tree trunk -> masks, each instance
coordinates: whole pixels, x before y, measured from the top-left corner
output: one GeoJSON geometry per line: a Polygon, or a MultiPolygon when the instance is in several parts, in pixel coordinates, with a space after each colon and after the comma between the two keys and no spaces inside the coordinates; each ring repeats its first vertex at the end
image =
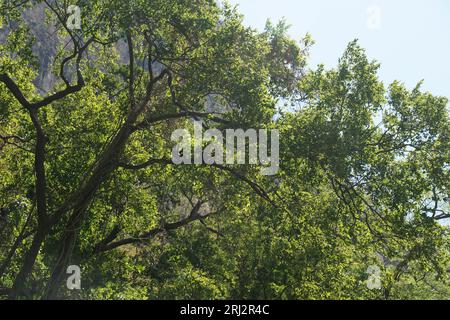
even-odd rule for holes
{"type": "Polygon", "coordinates": [[[53,300],[58,298],[58,293],[63,284],[63,279],[66,269],[69,265],[70,260],[78,233],[82,220],[82,216],[84,216],[85,209],[80,209],[83,211],[77,213],[72,221],[69,221],[66,227],[66,230],[63,237],[61,246],[58,253],[58,258],[53,269],[51,276],[47,284],[43,298],[47,300],[53,300]]]}
{"type": "Polygon", "coordinates": [[[46,288],[43,298],[52,300],[57,298],[59,289],[61,288],[65,269],[66,269],[71,258],[72,253],[78,233],[87,212],[87,210],[98,189],[107,176],[117,168],[116,164],[118,157],[122,152],[129,137],[132,132],[130,126],[136,120],[137,114],[131,113],[125,125],[121,128],[116,136],[104,152],[97,166],[90,177],[86,182],[78,195],[78,199],[74,201],[75,205],[63,235],[57,261],[54,267],[49,281],[46,288]]]}
{"type": "Polygon", "coordinates": [[[7,269],[11,263],[11,261],[15,254],[17,250],[17,249],[20,245],[25,237],[26,233],[26,230],[31,219],[31,217],[33,210],[31,210],[30,214],[29,214],[21,231],[19,235],[15,241],[7,256],[4,261],[0,267],[0,279],[2,278],[7,269]]]}
{"type": "Polygon", "coordinates": [[[43,227],[39,227],[37,232],[33,239],[31,246],[25,256],[24,262],[21,269],[15,279],[10,296],[10,298],[16,298],[21,296],[26,290],[27,279],[28,279],[33,267],[40,249],[45,239],[48,234],[48,229],[43,227]]]}

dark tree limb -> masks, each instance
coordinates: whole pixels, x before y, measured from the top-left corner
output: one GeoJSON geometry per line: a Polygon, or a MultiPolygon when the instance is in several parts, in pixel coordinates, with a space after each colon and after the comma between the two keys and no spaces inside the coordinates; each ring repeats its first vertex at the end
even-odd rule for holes
{"type": "MultiPolygon", "coordinates": [[[[278,206],[265,190],[260,185],[253,181],[248,178],[234,169],[233,168],[218,164],[210,164],[212,165],[207,165],[227,172],[239,180],[243,181],[253,189],[255,193],[268,202],[277,209],[278,206]]],[[[135,165],[127,164],[123,163],[119,163],[118,166],[129,170],[137,170],[144,169],[150,166],[156,164],[171,165],[174,163],[170,159],[166,159],[162,158],[163,159],[150,159],[143,163],[135,165]]]]}
{"type": "Polygon", "coordinates": [[[143,242],[152,238],[161,233],[169,231],[178,229],[191,223],[200,220],[204,219],[209,215],[200,215],[199,211],[203,203],[204,202],[198,201],[191,211],[188,217],[177,222],[171,223],[166,223],[161,226],[155,228],[134,237],[129,237],[124,239],[109,243],[105,245],[96,247],[95,253],[101,253],[106,252],[125,245],[139,243],[143,242]]]}

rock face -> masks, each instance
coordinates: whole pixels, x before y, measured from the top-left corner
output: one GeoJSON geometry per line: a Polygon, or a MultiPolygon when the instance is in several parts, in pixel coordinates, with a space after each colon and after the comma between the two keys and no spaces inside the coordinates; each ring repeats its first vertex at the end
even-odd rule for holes
{"type": "Polygon", "coordinates": [[[55,27],[45,23],[46,16],[43,2],[24,12],[23,17],[26,22],[34,34],[36,40],[33,47],[33,50],[36,54],[40,65],[39,74],[35,81],[35,85],[41,93],[47,92],[52,88],[55,83],[55,78],[50,71],[50,67],[56,54],[57,38],[54,36],[55,32],[55,27]]]}
{"type": "MultiPolygon", "coordinates": [[[[52,88],[56,80],[50,69],[56,54],[57,40],[55,36],[55,29],[52,25],[45,23],[46,20],[45,7],[44,3],[40,3],[24,11],[22,17],[26,24],[30,29],[35,38],[33,49],[39,63],[39,74],[35,80],[35,84],[40,93],[46,93],[52,88]]],[[[5,21],[3,26],[0,30],[0,43],[4,42],[6,37],[11,30],[15,29],[17,23],[5,21]]]]}
{"type": "MultiPolygon", "coordinates": [[[[35,38],[33,46],[33,51],[39,63],[39,72],[34,83],[40,94],[45,94],[52,90],[57,80],[57,73],[53,72],[54,65],[58,66],[62,58],[57,56],[57,49],[58,45],[63,45],[70,49],[71,44],[69,39],[64,39],[58,38],[55,26],[48,22],[49,16],[46,11],[46,4],[43,2],[35,5],[31,8],[25,10],[22,15],[22,19],[30,29],[35,38]]],[[[116,48],[121,58],[121,63],[127,63],[129,59],[128,55],[127,46],[123,39],[117,42],[116,48]]],[[[18,23],[5,21],[3,26],[0,29],[0,43],[4,42],[6,37],[10,31],[15,29],[18,23]]],[[[67,76],[70,80],[70,74],[67,69],[71,67],[67,64],[66,69],[67,76]]],[[[54,18],[53,14],[51,17],[54,18]]]]}
{"type": "MultiPolygon", "coordinates": [[[[39,66],[39,72],[34,82],[39,94],[44,95],[48,94],[53,88],[58,80],[58,75],[54,71],[54,65],[58,66],[62,57],[57,57],[57,49],[58,45],[66,45],[69,39],[64,39],[58,38],[55,26],[47,22],[49,18],[46,12],[46,4],[42,2],[24,11],[22,15],[23,20],[30,29],[35,38],[33,46],[33,51],[37,59],[39,66]]],[[[211,94],[206,97],[204,104],[204,109],[209,112],[224,113],[228,112],[237,106],[227,103],[224,98],[216,94],[211,94]]],[[[117,42],[115,46],[120,58],[120,63],[128,63],[129,59],[126,41],[123,39],[117,42]]],[[[3,25],[0,29],[0,43],[3,43],[9,32],[17,27],[17,23],[5,21],[3,25]]],[[[164,66],[156,61],[153,64],[153,71],[157,74],[163,70],[164,66]]],[[[69,65],[66,65],[66,77],[70,79],[69,65]]]]}

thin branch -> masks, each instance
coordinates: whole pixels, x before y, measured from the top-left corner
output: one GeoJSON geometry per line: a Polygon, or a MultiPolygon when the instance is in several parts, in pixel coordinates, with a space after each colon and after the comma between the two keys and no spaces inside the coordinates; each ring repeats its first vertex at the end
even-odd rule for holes
{"type": "Polygon", "coordinates": [[[118,167],[120,167],[129,170],[138,170],[146,168],[152,165],[157,164],[170,165],[174,163],[170,160],[166,159],[151,159],[147,161],[138,165],[133,165],[119,162],[118,167]]]}
{"type": "Polygon", "coordinates": [[[219,113],[186,111],[188,110],[180,112],[165,114],[148,117],[141,122],[134,126],[133,131],[137,131],[145,128],[149,125],[164,121],[176,119],[189,118],[193,118],[197,120],[199,118],[207,118],[217,123],[227,124],[232,122],[230,121],[213,115],[217,114],[219,113]]]}
{"type": "Polygon", "coordinates": [[[14,135],[10,135],[4,136],[0,134],[0,139],[4,141],[0,144],[0,150],[2,150],[5,145],[12,145],[24,151],[28,152],[33,153],[33,151],[26,148],[13,141],[15,140],[20,142],[21,143],[26,143],[30,141],[28,140],[26,140],[18,136],[14,135]]]}
{"type": "MultiPolygon", "coordinates": [[[[270,203],[274,207],[278,208],[277,204],[273,201],[267,192],[260,186],[255,182],[251,180],[244,175],[239,173],[235,169],[218,164],[212,164],[208,166],[214,167],[227,172],[232,175],[236,178],[244,182],[252,188],[255,192],[257,194],[262,198],[270,203]]],[[[155,164],[172,165],[173,163],[171,160],[162,158],[163,159],[150,159],[143,163],[136,165],[127,164],[123,163],[119,163],[118,166],[125,169],[133,170],[137,170],[144,169],[150,166],[155,164]]]]}
{"type": "Polygon", "coordinates": [[[133,46],[131,30],[128,29],[126,32],[127,43],[128,47],[129,63],[129,96],[131,108],[132,110],[135,109],[135,101],[134,82],[135,78],[134,61],[134,50],[133,46]]]}
{"type": "Polygon", "coordinates": [[[225,235],[219,231],[212,228],[207,225],[206,222],[202,219],[200,220],[199,220],[202,225],[209,231],[221,237],[224,237],[225,235]]]}
{"type": "Polygon", "coordinates": [[[161,233],[169,231],[178,229],[200,219],[204,219],[207,215],[200,215],[199,211],[203,203],[199,200],[196,205],[192,209],[188,217],[177,222],[173,223],[166,223],[159,227],[153,229],[147,232],[134,237],[125,238],[121,240],[110,243],[96,249],[95,253],[101,253],[129,244],[139,243],[148,240],[161,233]]]}

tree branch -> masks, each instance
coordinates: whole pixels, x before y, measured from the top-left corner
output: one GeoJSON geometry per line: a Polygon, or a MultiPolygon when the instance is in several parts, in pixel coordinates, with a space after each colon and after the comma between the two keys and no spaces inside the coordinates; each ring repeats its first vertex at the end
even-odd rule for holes
{"type": "MultiPolygon", "coordinates": [[[[11,77],[5,73],[0,75],[0,82],[3,82],[19,103],[25,108],[29,110],[37,110],[42,107],[46,106],[69,95],[77,92],[81,90],[85,84],[82,74],[80,70],[79,66],[81,59],[83,53],[91,43],[92,43],[93,39],[91,39],[78,51],[77,56],[76,66],[77,72],[77,84],[72,86],[73,85],[68,85],[67,79],[63,78],[63,79],[66,84],[66,88],[60,91],[48,96],[44,98],[39,101],[31,103],[27,100],[22,92],[19,87],[11,77]]],[[[63,60],[62,70],[66,62],[72,58],[69,57],[63,60]]]]}
{"type": "Polygon", "coordinates": [[[96,254],[106,252],[125,245],[130,244],[139,243],[148,240],[161,233],[169,231],[178,229],[191,223],[195,221],[203,219],[207,217],[207,215],[200,215],[199,211],[203,202],[198,201],[191,211],[188,217],[177,222],[173,223],[166,223],[159,227],[153,229],[145,233],[139,235],[135,237],[124,238],[124,239],[109,243],[105,245],[97,247],[94,253],[96,254]]]}
{"type": "MultiPolygon", "coordinates": [[[[244,182],[252,188],[255,192],[259,196],[270,203],[270,204],[276,208],[278,208],[277,204],[273,201],[269,195],[264,189],[264,188],[260,186],[255,182],[246,177],[245,175],[241,174],[232,168],[223,165],[217,164],[210,164],[212,165],[207,165],[227,172],[232,175],[236,178],[244,182]]],[[[170,159],[166,159],[162,158],[163,159],[150,159],[143,163],[136,165],[121,163],[118,164],[119,167],[130,170],[137,170],[144,169],[152,165],[157,164],[169,165],[173,165],[173,163],[170,159]]]]}

